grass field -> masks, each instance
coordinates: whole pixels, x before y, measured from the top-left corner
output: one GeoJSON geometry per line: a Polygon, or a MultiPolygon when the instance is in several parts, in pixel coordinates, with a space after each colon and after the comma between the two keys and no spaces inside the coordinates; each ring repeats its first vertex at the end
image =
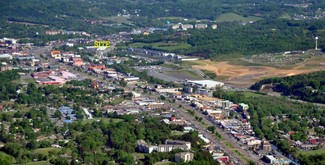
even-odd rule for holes
{"type": "Polygon", "coordinates": [[[185,79],[201,79],[201,77],[197,74],[194,72],[190,70],[184,69],[181,70],[169,71],[164,72],[169,75],[171,75],[177,77],[183,77],[185,79]]]}
{"type": "Polygon", "coordinates": [[[257,21],[261,19],[263,18],[261,18],[252,16],[246,17],[244,17],[234,13],[227,13],[220,15],[216,20],[216,22],[220,23],[221,22],[232,22],[237,21],[242,22],[257,21]]]}
{"type": "Polygon", "coordinates": [[[12,81],[15,83],[20,83],[18,84],[25,83],[35,83],[36,85],[36,83],[35,79],[31,78],[27,78],[25,79],[20,79],[12,81]]]}
{"type": "Polygon", "coordinates": [[[172,131],[171,134],[173,135],[180,136],[186,133],[179,131],[172,131]]]}
{"type": "Polygon", "coordinates": [[[134,153],[134,157],[135,155],[137,159],[144,159],[145,158],[145,154],[143,153],[134,153]]]}
{"type": "Polygon", "coordinates": [[[119,16],[110,16],[112,17],[107,17],[103,18],[103,19],[111,21],[116,23],[121,24],[123,23],[128,24],[132,23],[133,22],[129,20],[125,17],[119,16]]]}
{"type": "Polygon", "coordinates": [[[114,99],[112,102],[111,100],[112,105],[114,105],[114,106],[124,101],[126,99],[122,98],[118,98],[114,99]]]}
{"type": "Polygon", "coordinates": [[[96,122],[100,120],[106,123],[110,123],[111,121],[114,122],[119,122],[123,121],[123,119],[109,118],[93,118],[95,119],[91,119],[83,120],[82,123],[84,124],[89,123],[96,122]]]}
{"type": "Polygon", "coordinates": [[[138,43],[133,43],[128,46],[132,47],[141,48],[145,46],[151,46],[152,48],[164,51],[172,51],[184,49],[187,49],[193,47],[190,44],[177,42],[162,42],[150,43],[146,43],[136,42],[138,43]]]}
{"type": "Polygon", "coordinates": [[[175,65],[175,64],[168,63],[164,62],[166,63],[159,65],[167,68],[169,68],[177,70],[182,69],[182,67],[180,66],[175,65]]]}
{"type": "Polygon", "coordinates": [[[59,148],[49,147],[47,148],[40,148],[35,150],[35,152],[46,155],[50,154],[49,153],[49,151],[54,151],[58,152],[62,150],[59,148]]]}
{"type": "Polygon", "coordinates": [[[51,164],[47,161],[39,161],[37,162],[30,162],[25,165],[49,165],[51,164]]]}
{"type": "Polygon", "coordinates": [[[293,18],[287,13],[283,14],[280,18],[282,19],[286,19],[291,20],[293,18]]]}
{"type": "Polygon", "coordinates": [[[310,155],[321,154],[325,154],[325,149],[319,149],[317,150],[303,151],[298,152],[298,156],[299,154],[306,155],[310,155]]]}

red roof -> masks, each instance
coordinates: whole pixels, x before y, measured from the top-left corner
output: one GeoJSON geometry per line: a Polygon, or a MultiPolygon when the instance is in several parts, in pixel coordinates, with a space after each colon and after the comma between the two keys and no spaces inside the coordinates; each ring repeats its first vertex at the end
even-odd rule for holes
{"type": "Polygon", "coordinates": [[[227,162],[228,161],[228,157],[221,157],[218,159],[224,162],[227,162]]]}
{"type": "Polygon", "coordinates": [[[309,142],[313,144],[317,143],[317,139],[313,139],[309,140],[309,142]]]}
{"type": "Polygon", "coordinates": [[[58,50],[54,50],[50,52],[53,54],[58,54],[62,53],[58,50]]]}
{"type": "Polygon", "coordinates": [[[97,69],[105,69],[106,68],[105,65],[92,65],[87,67],[92,70],[97,69]]]}

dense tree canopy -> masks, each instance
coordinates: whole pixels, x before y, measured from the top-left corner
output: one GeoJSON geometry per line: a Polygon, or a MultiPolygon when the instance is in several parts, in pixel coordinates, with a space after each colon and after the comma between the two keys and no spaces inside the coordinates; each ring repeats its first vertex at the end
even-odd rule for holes
{"type": "Polygon", "coordinates": [[[298,99],[312,102],[325,103],[325,71],[319,71],[321,72],[316,72],[308,74],[305,74],[294,76],[279,78],[270,78],[262,80],[254,84],[251,88],[251,89],[256,90],[260,90],[260,89],[263,85],[268,84],[272,85],[274,91],[280,92],[284,95],[288,96],[292,96],[294,98],[298,99]]]}

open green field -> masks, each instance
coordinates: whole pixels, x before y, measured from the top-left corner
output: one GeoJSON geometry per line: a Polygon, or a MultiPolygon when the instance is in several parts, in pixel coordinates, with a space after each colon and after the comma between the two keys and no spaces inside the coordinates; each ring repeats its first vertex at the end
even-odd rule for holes
{"type": "Polygon", "coordinates": [[[169,68],[177,70],[182,69],[182,67],[180,66],[178,66],[172,63],[168,63],[164,62],[166,63],[159,65],[167,68],[169,68]]]}
{"type": "Polygon", "coordinates": [[[124,101],[126,99],[122,98],[117,98],[111,101],[112,105],[114,105],[114,106],[124,101]]]}
{"type": "Polygon", "coordinates": [[[45,154],[43,155],[48,155],[50,151],[54,151],[58,152],[62,150],[59,148],[49,147],[47,148],[40,148],[35,150],[36,153],[45,154]]]}
{"type": "Polygon", "coordinates": [[[172,131],[171,134],[173,135],[180,136],[186,133],[179,131],[172,131]]]}
{"type": "Polygon", "coordinates": [[[144,159],[145,158],[145,154],[143,153],[134,153],[134,157],[135,155],[137,159],[144,159]]]}
{"type": "Polygon", "coordinates": [[[287,13],[283,14],[280,18],[282,19],[286,19],[291,20],[293,18],[287,13]]]}
{"type": "Polygon", "coordinates": [[[118,24],[123,24],[121,23],[129,24],[133,22],[129,20],[125,17],[119,16],[112,16],[110,17],[106,17],[102,19],[108,20],[114,22],[118,24]]]}
{"type": "Polygon", "coordinates": [[[319,149],[317,150],[304,151],[300,151],[299,150],[298,155],[300,154],[305,155],[310,155],[321,154],[325,154],[325,149],[319,149]]]}
{"type": "Polygon", "coordinates": [[[51,164],[47,161],[39,161],[37,162],[30,162],[25,165],[49,165],[51,164]]]}
{"type": "Polygon", "coordinates": [[[192,46],[190,44],[177,42],[162,42],[150,43],[146,43],[136,42],[138,43],[133,43],[128,46],[132,47],[141,48],[145,46],[151,47],[158,50],[167,51],[173,51],[178,50],[191,48],[192,46]]]}
{"type": "Polygon", "coordinates": [[[194,79],[201,79],[201,77],[197,74],[194,72],[190,70],[184,69],[181,70],[169,71],[164,72],[167,73],[165,74],[176,76],[174,77],[179,77],[184,76],[194,79]]]}
{"type": "Polygon", "coordinates": [[[25,83],[35,83],[36,85],[36,81],[32,78],[25,78],[27,79],[22,79],[14,80],[13,83],[20,83],[18,84],[25,83]]]}
{"type": "Polygon", "coordinates": [[[84,120],[82,122],[83,124],[95,122],[99,121],[99,120],[104,122],[105,123],[115,122],[119,122],[123,121],[123,119],[111,118],[92,118],[94,119],[90,119],[84,120]]]}
{"type": "Polygon", "coordinates": [[[253,21],[257,21],[263,18],[251,16],[247,17],[244,17],[234,13],[226,13],[221,15],[216,19],[216,22],[220,23],[221,22],[232,22],[237,21],[246,22],[253,21]]]}

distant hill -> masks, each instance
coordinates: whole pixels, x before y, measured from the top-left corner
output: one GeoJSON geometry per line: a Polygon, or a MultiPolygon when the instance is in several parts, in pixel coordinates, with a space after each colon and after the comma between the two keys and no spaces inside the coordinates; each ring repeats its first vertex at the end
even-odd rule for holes
{"type": "Polygon", "coordinates": [[[279,78],[270,78],[262,80],[256,83],[252,86],[251,85],[251,89],[256,90],[260,90],[260,89],[265,87],[266,86],[273,89],[273,91],[280,92],[284,95],[293,97],[293,98],[306,101],[321,103],[325,103],[325,71],[318,71],[320,72],[316,72],[308,74],[303,74],[294,76],[279,78]]]}
{"type": "Polygon", "coordinates": [[[263,18],[251,16],[247,17],[244,17],[240,15],[233,13],[227,13],[220,15],[216,20],[216,22],[220,23],[221,22],[243,22],[256,21],[261,19],[263,18]]]}

